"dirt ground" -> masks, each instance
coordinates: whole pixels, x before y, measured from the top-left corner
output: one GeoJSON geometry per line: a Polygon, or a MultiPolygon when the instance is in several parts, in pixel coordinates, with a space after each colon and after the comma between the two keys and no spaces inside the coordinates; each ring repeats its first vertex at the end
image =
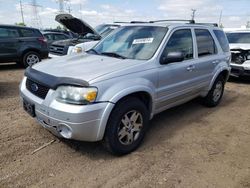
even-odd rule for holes
{"type": "Polygon", "coordinates": [[[198,188],[250,188],[250,81],[236,79],[232,79],[227,83],[224,97],[221,105],[216,108],[205,108],[196,100],[157,115],[151,122],[151,127],[144,142],[136,152],[122,157],[113,156],[105,151],[100,143],[88,143],[72,141],[59,140],[42,127],[33,119],[23,111],[19,101],[18,86],[24,71],[15,65],[0,65],[0,187],[123,187],[139,187],[198,188]],[[53,140],[57,141],[32,155],[32,151],[53,140]]]}

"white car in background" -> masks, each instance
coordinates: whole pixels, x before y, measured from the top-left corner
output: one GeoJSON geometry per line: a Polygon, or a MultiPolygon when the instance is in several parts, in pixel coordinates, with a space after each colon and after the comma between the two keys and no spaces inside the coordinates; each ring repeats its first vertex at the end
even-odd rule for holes
{"type": "MultiPolygon", "coordinates": [[[[71,54],[75,54],[84,52],[90,49],[96,45],[100,40],[93,40],[95,41],[91,41],[78,44],[74,46],[70,46],[68,49],[67,55],[71,54]]],[[[106,37],[108,35],[114,30],[120,27],[121,26],[120,24],[122,23],[116,22],[118,23],[104,24],[98,25],[95,29],[95,30],[101,37],[102,38],[106,37]]]]}
{"type": "Polygon", "coordinates": [[[244,29],[246,30],[241,30],[229,31],[226,33],[229,43],[232,56],[231,67],[231,75],[237,76],[239,77],[246,76],[250,76],[250,30],[244,29]]]}

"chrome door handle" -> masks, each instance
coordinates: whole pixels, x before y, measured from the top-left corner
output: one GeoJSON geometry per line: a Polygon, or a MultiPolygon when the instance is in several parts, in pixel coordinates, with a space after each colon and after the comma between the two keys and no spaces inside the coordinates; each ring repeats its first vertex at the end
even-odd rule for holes
{"type": "Polygon", "coordinates": [[[194,70],[195,68],[195,66],[193,65],[191,65],[187,67],[187,71],[191,71],[190,72],[194,70]]]}
{"type": "Polygon", "coordinates": [[[219,62],[218,60],[214,60],[216,61],[211,62],[216,65],[220,63],[219,62]]]}

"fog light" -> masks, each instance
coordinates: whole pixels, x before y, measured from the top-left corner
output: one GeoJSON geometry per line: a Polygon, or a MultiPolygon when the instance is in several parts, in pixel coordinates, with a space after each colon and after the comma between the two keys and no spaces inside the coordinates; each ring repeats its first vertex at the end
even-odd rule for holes
{"type": "Polygon", "coordinates": [[[60,123],[58,127],[57,126],[57,130],[61,136],[67,139],[73,138],[72,137],[72,132],[71,128],[67,125],[63,123],[60,123]]]}

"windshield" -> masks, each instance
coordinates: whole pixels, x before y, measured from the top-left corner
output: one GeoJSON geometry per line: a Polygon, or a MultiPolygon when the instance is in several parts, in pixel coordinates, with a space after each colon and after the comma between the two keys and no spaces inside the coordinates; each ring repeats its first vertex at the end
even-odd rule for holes
{"type": "Polygon", "coordinates": [[[128,26],[126,27],[122,27],[118,29],[108,36],[103,40],[93,49],[96,54],[103,54],[108,55],[113,54],[114,58],[119,56],[125,58],[143,60],[147,60],[151,58],[154,54],[158,48],[165,35],[168,29],[164,27],[148,26],[128,26]]]}
{"type": "Polygon", "coordinates": [[[226,33],[229,43],[250,43],[250,33],[226,33]]]}

